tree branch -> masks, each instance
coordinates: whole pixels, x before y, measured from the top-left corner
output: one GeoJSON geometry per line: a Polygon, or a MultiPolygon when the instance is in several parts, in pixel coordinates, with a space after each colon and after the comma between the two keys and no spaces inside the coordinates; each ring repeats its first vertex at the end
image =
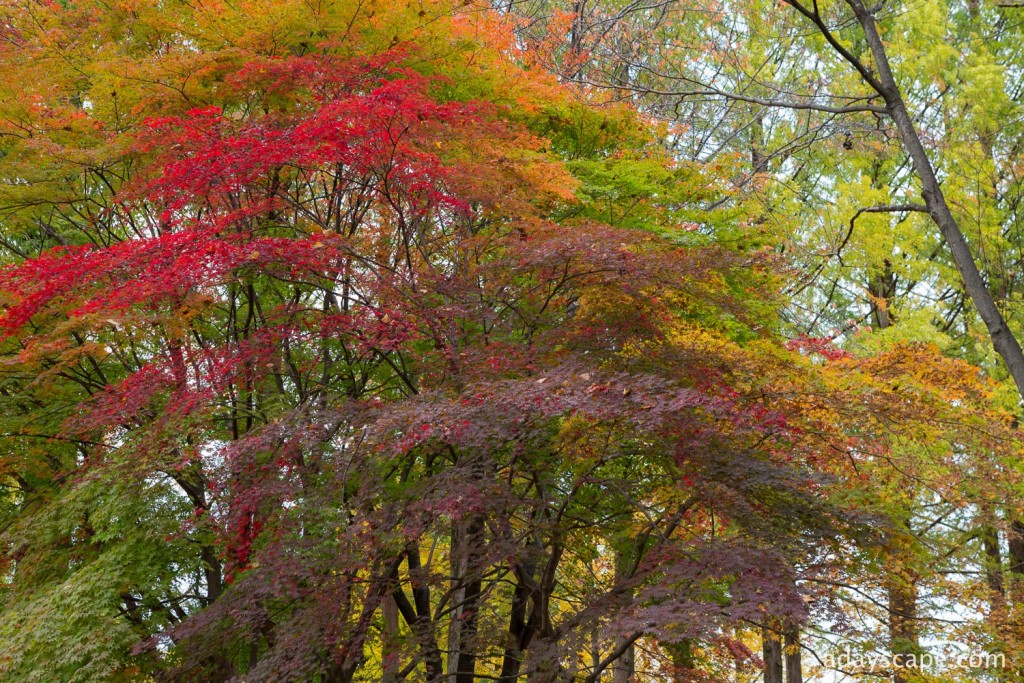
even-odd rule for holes
{"type": "Polygon", "coordinates": [[[926,206],[920,204],[910,203],[912,204],[892,205],[879,205],[860,208],[851,218],[849,222],[849,229],[842,241],[836,248],[830,256],[837,256],[841,265],[845,266],[842,260],[841,252],[845,247],[853,234],[855,222],[862,214],[869,213],[902,212],[920,212],[927,213],[928,210],[926,206]]]}

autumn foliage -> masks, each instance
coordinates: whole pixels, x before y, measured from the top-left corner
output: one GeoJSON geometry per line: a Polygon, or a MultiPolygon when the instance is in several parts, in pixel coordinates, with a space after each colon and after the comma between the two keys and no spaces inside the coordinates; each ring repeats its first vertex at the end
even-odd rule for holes
{"type": "Polygon", "coordinates": [[[820,338],[786,342],[776,312],[785,265],[768,243],[738,250],[729,240],[755,223],[740,215],[679,226],[680,204],[645,188],[594,187],[599,174],[619,163],[702,193],[728,193],[728,168],[686,168],[662,152],[638,113],[584,106],[548,76],[531,75],[501,19],[477,8],[436,5],[417,11],[349,3],[288,19],[292,3],[242,3],[260,19],[244,30],[229,6],[33,5],[13,9],[2,60],[27,72],[81,33],[106,46],[84,73],[125,80],[111,93],[77,80],[77,104],[26,87],[17,104],[35,132],[6,142],[3,177],[26,177],[5,190],[13,208],[6,265],[0,273],[5,511],[0,673],[1,680],[334,681],[612,680],[625,665],[681,680],[720,680],[729,669],[755,671],[763,664],[749,637],[752,629],[789,627],[842,614],[831,587],[844,581],[880,582],[876,558],[904,553],[897,500],[909,477],[955,506],[990,496],[964,482],[1009,474],[1015,433],[977,369],[918,344],[853,355],[820,338]],[[967,473],[960,455],[982,452],[967,473]],[[239,32],[236,43],[220,39],[226,25],[239,32]]]}

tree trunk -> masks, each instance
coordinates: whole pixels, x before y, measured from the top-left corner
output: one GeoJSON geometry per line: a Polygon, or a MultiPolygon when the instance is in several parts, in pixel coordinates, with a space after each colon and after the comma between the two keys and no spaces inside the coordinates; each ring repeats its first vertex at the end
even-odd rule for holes
{"type": "Polygon", "coordinates": [[[453,521],[450,551],[451,591],[450,590],[451,610],[448,632],[448,654],[447,679],[449,683],[455,683],[459,664],[459,647],[461,642],[463,603],[465,596],[465,587],[463,583],[463,579],[466,573],[466,556],[462,525],[458,522],[453,521]]]}
{"type": "MultiPolygon", "coordinates": [[[[445,676],[444,662],[436,638],[435,625],[431,612],[430,589],[423,579],[419,553],[419,546],[417,542],[411,542],[405,554],[412,591],[414,601],[410,602],[402,586],[398,585],[391,594],[399,612],[410,629],[415,640],[419,646],[428,683],[442,683],[445,676]]],[[[395,571],[397,576],[397,565],[395,571]]]]}
{"type": "Polygon", "coordinates": [[[785,679],[786,683],[803,683],[802,664],[802,652],[800,642],[800,633],[799,626],[793,624],[788,627],[785,634],[785,679]]]}
{"type": "Polygon", "coordinates": [[[1008,584],[1009,592],[1014,603],[1019,604],[1024,602],[1024,523],[1019,520],[1012,522],[1008,537],[1008,567],[1009,579],[1008,584]]]}
{"type": "Polygon", "coordinates": [[[784,683],[783,674],[783,645],[777,633],[765,627],[762,631],[764,670],[763,679],[764,683],[784,683]]]}
{"type": "Polygon", "coordinates": [[[634,683],[635,679],[635,645],[631,643],[626,645],[627,637],[619,636],[616,640],[615,645],[617,649],[626,644],[624,654],[613,664],[613,683],[634,683]]]}
{"type": "Polygon", "coordinates": [[[893,325],[893,320],[889,308],[892,298],[896,291],[896,277],[892,270],[892,265],[889,259],[884,259],[882,272],[874,276],[868,284],[868,290],[872,298],[871,309],[874,326],[880,329],[885,329],[893,325]]]}
{"type": "Polygon", "coordinates": [[[917,620],[917,597],[916,586],[912,579],[895,572],[890,576],[886,588],[888,601],[890,649],[894,666],[892,683],[906,683],[912,678],[908,673],[911,657],[916,657],[920,651],[919,632],[917,620]]]}
{"type": "Polygon", "coordinates": [[[993,595],[993,601],[1000,601],[1005,592],[1000,542],[998,529],[990,526],[986,526],[982,529],[981,534],[985,556],[986,574],[986,582],[993,595]]]}
{"type": "MultiPolygon", "coordinates": [[[[623,655],[612,664],[612,677],[613,683],[635,683],[635,644],[625,642],[632,639],[623,634],[616,637],[615,646],[616,650],[625,647],[623,655]]],[[[628,580],[630,571],[634,561],[635,552],[625,552],[617,550],[615,556],[615,583],[628,580]]]]}
{"type": "Polygon", "coordinates": [[[508,641],[504,651],[502,667],[499,677],[500,683],[513,683],[518,680],[524,650],[528,647],[537,628],[536,610],[527,617],[527,611],[533,591],[526,586],[534,581],[534,568],[530,562],[516,571],[516,583],[511,601],[509,618],[508,641]]]}
{"type": "Polygon", "coordinates": [[[397,606],[392,596],[385,596],[382,601],[381,606],[383,621],[382,648],[382,683],[399,683],[398,675],[400,668],[399,653],[397,647],[397,641],[399,633],[398,614],[397,606]]]}
{"type": "Polygon", "coordinates": [[[479,604],[482,591],[482,573],[483,537],[484,523],[481,515],[474,515],[468,522],[465,538],[465,570],[462,589],[462,601],[458,611],[461,624],[455,654],[455,683],[474,683],[476,679],[476,641],[479,604]]]}

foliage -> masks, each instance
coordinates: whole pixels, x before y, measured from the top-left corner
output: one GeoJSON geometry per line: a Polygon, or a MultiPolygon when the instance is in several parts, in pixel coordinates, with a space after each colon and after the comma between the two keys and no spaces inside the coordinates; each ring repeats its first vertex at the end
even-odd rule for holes
{"type": "Polygon", "coordinates": [[[795,274],[779,252],[786,236],[747,189],[741,158],[680,158],[681,131],[623,105],[600,106],[541,70],[545,60],[579,66],[551,40],[525,47],[513,19],[471,4],[254,1],[233,4],[45,3],[11,7],[1,59],[11,73],[0,109],[4,268],[0,273],[1,381],[4,584],[0,602],[0,680],[94,681],[478,680],[618,680],[628,651],[639,676],[718,679],[763,665],[751,649],[750,630],[839,623],[855,638],[868,635],[847,622],[856,591],[892,593],[894,575],[969,601],[971,589],[943,577],[969,544],[930,519],[965,519],[1016,491],[1018,436],[993,384],[973,365],[946,357],[909,326],[838,348],[831,339],[794,335],[779,316],[795,274]]]}

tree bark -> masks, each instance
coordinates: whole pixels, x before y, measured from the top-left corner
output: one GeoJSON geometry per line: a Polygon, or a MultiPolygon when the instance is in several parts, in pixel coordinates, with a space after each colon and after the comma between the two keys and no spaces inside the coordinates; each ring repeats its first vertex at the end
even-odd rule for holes
{"type": "Polygon", "coordinates": [[[482,516],[474,515],[467,523],[465,541],[465,572],[462,582],[462,600],[459,606],[459,618],[461,622],[455,654],[455,683],[473,683],[476,679],[476,640],[479,604],[482,591],[481,566],[484,524],[482,516]]]}
{"type": "MultiPolygon", "coordinates": [[[[635,683],[635,645],[626,634],[617,636],[615,644],[616,650],[623,649],[623,655],[613,663],[612,676],[613,683],[635,683]]],[[[615,579],[616,583],[627,581],[630,577],[631,570],[636,552],[625,552],[617,549],[615,556],[615,579]]]]}
{"type": "Polygon", "coordinates": [[[1014,603],[1019,604],[1024,601],[1024,561],[1024,522],[1017,520],[1012,523],[1008,538],[1008,554],[1009,592],[1014,603]]]}
{"type": "Polygon", "coordinates": [[[792,624],[787,629],[785,635],[785,679],[786,683],[803,683],[802,664],[802,654],[800,642],[800,631],[798,625],[792,624]]]}
{"type": "Polygon", "coordinates": [[[529,645],[537,629],[537,619],[536,608],[528,615],[528,607],[536,589],[529,586],[534,583],[534,567],[532,562],[527,561],[515,570],[516,582],[510,606],[508,633],[508,642],[504,650],[502,667],[499,677],[500,683],[513,683],[518,679],[524,651],[529,645]]]}
{"type": "Polygon", "coordinates": [[[1003,577],[1002,560],[998,528],[987,526],[982,529],[981,533],[986,562],[986,582],[994,596],[1003,596],[1005,592],[1003,577]]]}
{"type": "Polygon", "coordinates": [[[462,607],[465,595],[465,587],[462,582],[466,572],[466,556],[464,544],[462,523],[453,521],[450,551],[451,588],[450,592],[451,610],[448,632],[448,646],[447,679],[448,683],[455,683],[459,664],[459,648],[461,640],[462,624],[462,607]]]}
{"type": "Polygon", "coordinates": [[[872,297],[871,308],[873,320],[875,327],[882,329],[890,327],[893,321],[889,308],[893,295],[896,290],[896,279],[892,269],[892,265],[889,259],[885,259],[883,265],[883,271],[872,278],[868,285],[868,290],[872,297]]]}
{"type": "MultiPolygon", "coordinates": [[[[410,629],[420,648],[426,676],[425,680],[429,683],[442,683],[445,675],[444,664],[436,638],[435,625],[431,613],[430,590],[423,580],[419,552],[418,542],[411,542],[405,554],[412,591],[414,601],[410,602],[402,586],[397,586],[391,594],[399,612],[410,629]]],[[[397,565],[395,569],[397,575],[397,565]]]]}
{"type": "Polygon", "coordinates": [[[764,669],[763,679],[764,683],[784,683],[783,674],[783,647],[782,642],[776,633],[770,629],[764,627],[762,634],[764,669]]]}
{"type": "Polygon", "coordinates": [[[616,640],[616,649],[623,648],[625,653],[617,660],[613,666],[613,683],[634,683],[635,679],[635,644],[624,636],[619,636],[616,640]]]}
{"type": "Polygon", "coordinates": [[[890,650],[894,665],[894,669],[892,679],[893,683],[907,683],[913,678],[909,673],[912,669],[909,665],[912,656],[916,656],[920,651],[919,633],[917,617],[918,608],[916,587],[912,579],[894,572],[887,583],[886,588],[888,602],[890,650]]]}
{"type": "Polygon", "coordinates": [[[396,642],[399,634],[398,609],[393,597],[389,595],[384,597],[381,604],[383,623],[382,646],[382,683],[398,683],[400,666],[399,656],[396,642]]]}

